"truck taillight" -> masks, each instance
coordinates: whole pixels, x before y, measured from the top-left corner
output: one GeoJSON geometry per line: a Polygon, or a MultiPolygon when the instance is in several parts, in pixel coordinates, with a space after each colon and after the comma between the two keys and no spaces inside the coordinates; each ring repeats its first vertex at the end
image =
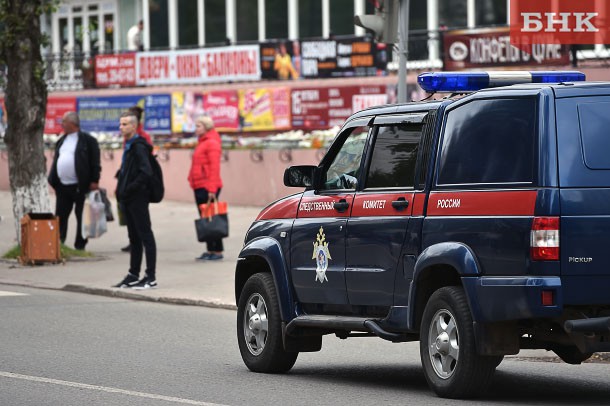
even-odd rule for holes
{"type": "Polygon", "coordinates": [[[530,239],[530,254],[532,260],[542,260],[544,261],[559,260],[559,249],[560,245],[559,238],[559,217],[534,217],[532,225],[530,239]]]}

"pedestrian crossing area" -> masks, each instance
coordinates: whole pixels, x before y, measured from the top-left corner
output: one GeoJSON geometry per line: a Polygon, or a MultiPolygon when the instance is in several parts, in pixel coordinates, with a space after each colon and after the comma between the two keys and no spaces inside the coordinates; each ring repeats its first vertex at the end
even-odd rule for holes
{"type": "Polygon", "coordinates": [[[20,296],[28,296],[28,294],[17,292],[8,291],[4,291],[0,290],[0,297],[20,296]]]}

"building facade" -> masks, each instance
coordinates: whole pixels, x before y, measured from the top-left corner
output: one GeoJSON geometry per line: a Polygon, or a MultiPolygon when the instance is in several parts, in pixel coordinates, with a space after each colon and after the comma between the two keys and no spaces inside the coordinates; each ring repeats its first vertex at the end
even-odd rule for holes
{"type": "MultiPolygon", "coordinates": [[[[43,19],[43,27],[52,36],[51,52],[56,54],[64,51],[103,52],[114,52],[126,49],[126,36],[129,29],[141,19],[144,23],[143,40],[144,50],[167,49],[265,41],[273,39],[327,38],[333,35],[364,35],[364,30],[353,23],[353,15],[374,13],[374,0],[64,0],[56,13],[43,19]]],[[[473,28],[477,26],[502,25],[507,23],[508,0],[429,0],[425,1],[410,1],[410,30],[436,31],[440,28],[473,28]]],[[[431,50],[431,60],[438,55],[431,50]]]]}

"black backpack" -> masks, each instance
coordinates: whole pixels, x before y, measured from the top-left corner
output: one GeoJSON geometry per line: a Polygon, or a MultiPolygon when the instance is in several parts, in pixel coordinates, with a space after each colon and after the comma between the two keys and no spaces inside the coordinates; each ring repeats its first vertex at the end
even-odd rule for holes
{"type": "Polygon", "coordinates": [[[149,154],[150,162],[152,169],[153,175],[151,179],[150,190],[150,203],[157,203],[161,202],[164,196],[164,188],[163,175],[161,167],[158,161],[157,155],[149,154]]]}

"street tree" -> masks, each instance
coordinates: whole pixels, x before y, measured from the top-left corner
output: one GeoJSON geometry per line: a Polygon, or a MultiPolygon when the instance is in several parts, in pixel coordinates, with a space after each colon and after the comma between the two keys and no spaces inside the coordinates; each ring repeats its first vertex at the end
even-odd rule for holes
{"type": "Polygon", "coordinates": [[[20,228],[19,221],[23,215],[29,212],[49,212],[51,208],[46,177],[46,159],[44,153],[43,133],[47,98],[47,90],[44,78],[44,65],[41,54],[41,48],[47,41],[46,36],[41,33],[40,24],[40,15],[54,11],[58,0],[0,0],[0,62],[6,67],[5,94],[5,106],[8,126],[4,138],[8,153],[9,175],[16,234],[20,239],[20,228]]]}

